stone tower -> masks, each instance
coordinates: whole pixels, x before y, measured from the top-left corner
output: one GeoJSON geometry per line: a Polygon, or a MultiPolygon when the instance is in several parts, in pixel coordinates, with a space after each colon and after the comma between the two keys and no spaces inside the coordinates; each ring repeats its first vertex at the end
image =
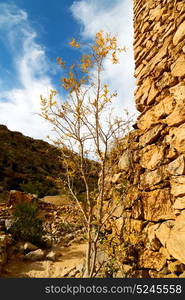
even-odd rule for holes
{"type": "Polygon", "coordinates": [[[108,177],[109,187],[109,200],[114,200],[116,190],[117,196],[123,182],[127,182],[126,196],[112,218],[112,225],[115,229],[114,233],[120,238],[120,245],[124,244],[127,253],[122,260],[123,269],[130,270],[131,277],[185,277],[185,170],[185,0],[134,0],[134,36],[135,74],[137,81],[137,88],[135,92],[135,99],[137,108],[141,114],[128,138],[123,141],[121,150],[115,159],[108,177]]]}

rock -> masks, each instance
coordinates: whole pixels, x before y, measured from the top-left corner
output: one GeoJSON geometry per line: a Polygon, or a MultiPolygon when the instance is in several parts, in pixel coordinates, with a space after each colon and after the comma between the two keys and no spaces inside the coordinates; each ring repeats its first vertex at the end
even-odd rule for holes
{"type": "Polygon", "coordinates": [[[125,230],[128,232],[136,232],[140,233],[142,231],[144,224],[144,222],[140,220],[130,219],[125,219],[124,227],[124,231],[125,230]]]}
{"type": "Polygon", "coordinates": [[[175,196],[176,197],[185,196],[185,176],[181,175],[183,176],[173,176],[170,178],[171,190],[171,194],[175,196]]]}
{"type": "Polygon", "coordinates": [[[122,268],[118,270],[113,277],[114,278],[127,278],[125,277],[129,275],[128,274],[132,273],[133,269],[133,266],[126,264],[122,264],[121,267],[122,268]]]}
{"type": "Polygon", "coordinates": [[[165,265],[161,271],[160,270],[160,275],[168,275],[169,273],[168,267],[166,266],[165,265]]]}
{"type": "Polygon", "coordinates": [[[173,43],[175,47],[185,36],[185,21],[181,23],[178,28],[173,38],[173,43]]]}
{"type": "Polygon", "coordinates": [[[160,247],[161,249],[161,244],[159,240],[159,239],[156,238],[155,230],[159,227],[159,224],[151,225],[150,223],[145,227],[144,232],[147,236],[148,242],[146,243],[146,247],[147,247],[152,250],[155,251],[159,251],[160,247]]]}
{"type": "Polygon", "coordinates": [[[0,267],[4,265],[7,261],[7,255],[6,251],[1,251],[0,254],[0,267]]]}
{"type": "Polygon", "coordinates": [[[168,251],[165,247],[161,247],[159,251],[161,253],[165,256],[167,260],[170,260],[171,258],[171,256],[168,251]]]}
{"type": "Polygon", "coordinates": [[[185,270],[185,265],[178,261],[174,261],[176,262],[169,262],[168,265],[168,270],[172,273],[183,273],[185,270]]]}
{"type": "Polygon", "coordinates": [[[113,184],[119,183],[118,182],[119,180],[121,175],[123,174],[121,173],[117,173],[119,174],[114,174],[111,180],[113,184]]]}
{"type": "Polygon", "coordinates": [[[177,218],[172,229],[170,230],[170,234],[166,242],[166,247],[169,253],[175,258],[181,262],[185,264],[185,250],[184,252],[185,246],[185,212],[183,211],[177,218]]]}
{"type": "Polygon", "coordinates": [[[183,273],[179,275],[179,278],[185,278],[185,272],[183,272],[183,273]]]}
{"type": "Polygon", "coordinates": [[[181,77],[185,75],[185,58],[184,54],[180,56],[171,67],[171,72],[172,76],[177,77],[181,77]]]}
{"type": "Polygon", "coordinates": [[[9,194],[9,197],[7,205],[9,208],[9,206],[13,206],[13,207],[20,204],[25,203],[32,203],[35,199],[34,195],[25,193],[20,191],[12,190],[11,190],[9,194]]]}
{"type": "Polygon", "coordinates": [[[164,255],[161,253],[148,250],[145,250],[140,254],[138,263],[140,268],[154,269],[155,270],[159,271],[163,268],[166,263],[166,259],[164,255]]]}
{"type": "Polygon", "coordinates": [[[161,168],[159,168],[153,171],[146,171],[145,173],[141,174],[140,179],[140,186],[144,189],[148,188],[155,185],[159,183],[163,180],[163,173],[161,168]]]}
{"type": "Polygon", "coordinates": [[[173,205],[173,208],[179,210],[185,209],[185,195],[184,197],[180,197],[176,198],[176,199],[173,205]]]}
{"type": "Polygon", "coordinates": [[[74,267],[70,267],[64,268],[64,269],[61,273],[60,275],[62,279],[64,277],[68,277],[73,276],[70,274],[75,274],[79,272],[76,270],[76,266],[74,267]]]}
{"type": "Polygon", "coordinates": [[[46,256],[47,259],[54,262],[55,260],[56,262],[56,253],[54,251],[50,251],[46,256]]]}
{"type": "Polygon", "coordinates": [[[114,224],[116,231],[117,234],[120,235],[122,234],[122,229],[124,224],[124,220],[123,217],[121,217],[117,219],[114,221],[114,224]]]}
{"type": "Polygon", "coordinates": [[[142,219],[143,217],[143,212],[141,200],[137,200],[139,201],[135,201],[132,207],[131,215],[133,219],[142,219]]]}
{"type": "Polygon", "coordinates": [[[165,148],[162,146],[152,145],[150,145],[141,150],[140,156],[141,154],[140,164],[142,167],[147,169],[152,170],[156,168],[156,167],[160,165],[164,158],[164,154],[165,148]]]}
{"type": "Polygon", "coordinates": [[[153,128],[149,129],[146,133],[141,136],[139,140],[139,144],[142,146],[145,146],[150,144],[157,140],[157,139],[159,136],[161,132],[164,127],[164,125],[162,124],[158,124],[160,125],[155,125],[153,128]]]}
{"type": "MultiPolygon", "coordinates": [[[[169,126],[176,126],[185,122],[185,103],[182,102],[180,103],[178,103],[175,108],[173,112],[166,118],[165,123],[169,126]]],[[[183,101],[185,102],[185,100],[183,101]]]]}
{"type": "Polygon", "coordinates": [[[156,20],[156,22],[159,21],[163,13],[164,9],[164,7],[162,10],[160,3],[158,6],[152,9],[150,9],[149,14],[149,20],[153,21],[156,20]]]}
{"type": "Polygon", "coordinates": [[[185,151],[185,134],[184,136],[185,128],[185,124],[183,124],[176,128],[172,128],[169,133],[168,140],[167,138],[167,143],[171,145],[171,147],[173,147],[178,151],[181,153],[185,151]]]}
{"type": "Polygon", "coordinates": [[[103,250],[100,250],[100,248],[97,252],[97,264],[101,265],[103,263],[107,262],[109,258],[108,254],[103,250]]]}
{"type": "Polygon", "coordinates": [[[180,83],[174,86],[169,89],[171,94],[172,94],[173,98],[178,101],[182,101],[185,100],[185,86],[184,82],[180,82],[180,83]]]}
{"type": "Polygon", "coordinates": [[[172,273],[173,274],[169,274],[164,277],[166,278],[178,278],[178,276],[177,275],[172,273]]]}
{"type": "Polygon", "coordinates": [[[161,274],[161,272],[158,272],[154,270],[149,270],[149,274],[150,278],[164,278],[164,274],[161,274]]]}
{"type": "Polygon", "coordinates": [[[136,186],[132,185],[131,185],[128,190],[128,191],[124,197],[123,205],[122,205],[124,209],[124,213],[125,211],[125,209],[131,208],[135,202],[136,204],[140,196],[140,192],[138,188],[136,186]]]}
{"type": "Polygon", "coordinates": [[[124,207],[122,206],[124,205],[118,205],[112,213],[111,216],[118,218],[120,218],[122,216],[124,207]]]}
{"type": "Polygon", "coordinates": [[[180,156],[169,164],[168,163],[167,169],[166,167],[168,173],[171,175],[181,175],[185,174],[185,159],[184,155],[182,155],[180,156]]]}
{"type": "Polygon", "coordinates": [[[33,244],[29,242],[25,242],[27,243],[24,243],[23,247],[25,251],[30,252],[28,251],[33,251],[38,249],[38,247],[33,244]]]}
{"type": "Polygon", "coordinates": [[[157,237],[163,246],[164,247],[166,248],[167,242],[170,236],[171,229],[172,229],[174,225],[174,221],[166,221],[161,224],[156,228],[155,233],[156,237],[157,237]]]}
{"type": "Polygon", "coordinates": [[[131,162],[130,163],[130,158],[129,151],[125,151],[122,155],[119,161],[118,166],[119,169],[124,171],[127,172],[129,170],[131,162]]]}
{"type": "Polygon", "coordinates": [[[172,113],[176,103],[173,97],[172,96],[168,96],[155,105],[149,110],[148,110],[144,113],[138,118],[137,125],[141,130],[145,130],[150,128],[152,126],[159,123],[162,118],[164,118],[171,113],[172,113]]]}
{"type": "Polygon", "coordinates": [[[37,249],[39,250],[32,251],[25,255],[25,259],[27,260],[34,261],[38,261],[43,259],[45,255],[45,252],[41,249],[37,249]]]}
{"type": "Polygon", "coordinates": [[[15,246],[15,250],[20,253],[28,252],[33,251],[38,249],[38,247],[29,242],[19,241],[21,242],[17,242],[15,246]]]}
{"type": "Polygon", "coordinates": [[[6,231],[9,231],[11,228],[14,222],[13,218],[8,218],[10,219],[6,219],[5,222],[5,227],[6,231]]]}
{"type": "Polygon", "coordinates": [[[149,278],[150,276],[149,275],[149,271],[147,270],[134,270],[132,273],[132,278],[149,278]]]}
{"type": "Polygon", "coordinates": [[[156,190],[149,192],[143,192],[142,203],[143,204],[144,218],[146,220],[153,221],[166,220],[171,219],[175,219],[175,214],[171,206],[171,200],[170,189],[166,188],[161,190],[156,190]]]}
{"type": "Polygon", "coordinates": [[[153,82],[150,89],[147,100],[147,105],[148,105],[152,104],[155,98],[158,94],[159,93],[158,89],[156,89],[154,82],[153,82]]]}

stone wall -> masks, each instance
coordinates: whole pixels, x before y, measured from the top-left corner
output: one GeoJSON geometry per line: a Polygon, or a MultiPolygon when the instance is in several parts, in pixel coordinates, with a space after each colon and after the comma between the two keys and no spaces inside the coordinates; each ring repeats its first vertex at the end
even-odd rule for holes
{"type": "Polygon", "coordinates": [[[134,21],[135,37],[134,42],[135,64],[135,76],[137,80],[137,88],[135,94],[136,107],[141,113],[130,135],[121,142],[111,159],[111,167],[107,173],[107,206],[113,206],[113,202],[121,200],[111,220],[113,231],[119,241],[114,241],[114,252],[121,263],[123,272],[128,269],[131,277],[185,277],[185,163],[185,0],[134,0],[134,21]]]}

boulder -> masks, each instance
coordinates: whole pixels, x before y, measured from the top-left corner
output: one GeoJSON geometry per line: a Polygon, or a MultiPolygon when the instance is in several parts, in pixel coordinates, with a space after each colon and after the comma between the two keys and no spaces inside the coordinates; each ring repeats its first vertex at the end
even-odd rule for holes
{"type": "Polygon", "coordinates": [[[26,254],[24,258],[27,260],[32,261],[38,261],[43,259],[45,255],[45,252],[41,249],[37,249],[37,250],[29,252],[30,253],[26,254]]]}

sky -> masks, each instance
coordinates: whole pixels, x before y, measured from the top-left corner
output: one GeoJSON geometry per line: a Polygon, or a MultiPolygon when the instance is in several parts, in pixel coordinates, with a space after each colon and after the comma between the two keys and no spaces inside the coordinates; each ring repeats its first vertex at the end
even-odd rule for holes
{"type": "Polygon", "coordinates": [[[135,81],[134,76],[133,39],[133,12],[132,1],[128,0],[57,0],[53,1],[49,0],[13,0],[15,1],[0,0],[0,124],[6,125],[10,130],[19,131],[28,136],[39,139],[47,140],[47,136],[51,134],[51,126],[38,115],[40,111],[40,94],[48,96],[50,89],[55,89],[60,91],[60,84],[61,70],[56,63],[57,57],[62,57],[64,61],[71,63],[79,57],[77,51],[70,48],[68,44],[72,37],[84,42],[91,41],[99,30],[103,30],[117,35],[122,45],[127,47],[127,52],[120,55],[120,63],[117,65],[111,65],[109,61],[106,61],[104,67],[104,81],[109,84],[110,88],[118,92],[118,98],[114,107],[120,116],[126,108],[131,114],[137,116],[134,100],[135,81]]]}

